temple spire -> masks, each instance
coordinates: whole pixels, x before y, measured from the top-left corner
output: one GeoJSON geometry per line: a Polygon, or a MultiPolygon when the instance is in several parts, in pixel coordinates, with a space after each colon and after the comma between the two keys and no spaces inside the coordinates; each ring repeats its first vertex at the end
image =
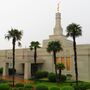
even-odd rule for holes
{"type": "Polygon", "coordinates": [[[57,10],[56,15],[55,22],[54,35],[63,35],[63,31],[61,25],[61,14],[59,9],[60,9],[59,5],[60,7],[60,0],[58,0],[57,6],[57,10]]]}
{"type": "Polygon", "coordinates": [[[57,12],[59,12],[59,8],[60,4],[58,1],[57,6],[57,12]]]}

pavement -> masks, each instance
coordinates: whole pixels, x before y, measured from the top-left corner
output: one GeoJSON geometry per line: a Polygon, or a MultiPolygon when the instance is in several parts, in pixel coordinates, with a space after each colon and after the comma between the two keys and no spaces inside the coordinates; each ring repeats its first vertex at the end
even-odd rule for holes
{"type": "MultiPolygon", "coordinates": [[[[26,80],[22,78],[24,77],[16,76],[15,77],[15,83],[23,83],[23,84],[28,83],[32,83],[34,82],[30,80],[26,80]]],[[[9,81],[12,81],[12,76],[6,76],[2,77],[2,79],[9,81]]]]}

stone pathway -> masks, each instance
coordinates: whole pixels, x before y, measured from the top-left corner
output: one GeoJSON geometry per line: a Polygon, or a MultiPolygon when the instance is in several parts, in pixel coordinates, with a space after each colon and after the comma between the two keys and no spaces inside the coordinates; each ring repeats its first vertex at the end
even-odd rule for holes
{"type": "MultiPolygon", "coordinates": [[[[15,76],[15,83],[25,83],[23,84],[28,83],[33,83],[33,81],[29,80],[25,80],[21,77],[15,76]]],[[[2,77],[2,79],[10,81],[12,81],[12,76],[4,76],[6,77],[2,77]]]]}

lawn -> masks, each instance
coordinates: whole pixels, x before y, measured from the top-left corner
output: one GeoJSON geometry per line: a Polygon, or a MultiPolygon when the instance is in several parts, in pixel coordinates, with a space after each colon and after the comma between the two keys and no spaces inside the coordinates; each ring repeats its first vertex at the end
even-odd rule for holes
{"type": "Polygon", "coordinates": [[[41,81],[37,81],[31,85],[35,86],[40,85],[40,84],[48,86],[49,88],[53,86],[64,87],[62,86],[70,85],[70,83],[60,83],[48,82],[41,81]]]}
{"type": "MultiPolygon", "coordinates": [[[[50,88],[53,86],[57,86],[61,88],[64,86],[70,86],[76,83],[74,82],[76,81],[64,82],[58,82],[60,83],[53,82],[49,82],[41,80],[39,80],[35,81],[33,84],[32,82],[32,86],[43,85],[45,85],[50,88]]],[[[81,83],[87,84],[88,82],[79,81],[79,84],[83,84],[81,83]]]]}
{"type": "MultiPolygon", "coordinates": [[[[27,83],[29,85],[29,87],[33,86],[31,87],[36,88],[38,86],[43,86],[43,85],[48,87],[49,89],[50,90],[52,89],[49,88],[53,87],[59,87],[61,89],[66,86],[71,86],[75,85],[75,81],[69,80],[67,82],[67,80],[64,82],[56,82],[58,83],[54,82],[50,82],[47,78],[41,78],[43,79],[31,80],[31,79],[27,81],[31,81],[27,83]]],[[[84,88],[84,86],[89,88],[90,90],[90,83],[81,81],[79,81],[79,86],[81,84],[80,88],[83,88],[84,88]],[[86,86],[86,84],[87,84],[87,85],[86,86]]],[[[22,86],[26,86],[25,85],[26,83],[18,83],[20,82],[16,83],[20,85],[15,86],[16,89],[14,90],[19,90],[20,87],[21,89],[20,90],[23,88],[23,90],[26,90],[26,88],[22,86]],[[17,86],[18,86],[18,87],[17,88],[17,86]],[[22,84],[23,84],[23,85],[22,85],[22,84]]],[[[7,80],[1,83],[5,85],[4,86],[2,85],[0,85],[0,89],[0,90],[7,90],[5,89],[1,89],[3,87],[4,87],[4,88],[8,86],[4,84],[8,84],[11,85],[12,84],[11,81],[7,81],[7,80]]],[[[31,90],[33,89],[29,89],[27,90],[31,90]]],[[[9,88],[8,90],[10,90],[9,88]]],[[[36,90],[35,88],[34,90],[36,90]]],[[[83,89],[79,89],[81,90],[83,89]]],[[[12,88],[12,90],[13,90],[13,89],[12,88]]],[[[71,90],[71,89],[70,88],[70,90],[71,90]]],[[[86,90],[87,89],[85,89],[85,90],[86,90]]]]}

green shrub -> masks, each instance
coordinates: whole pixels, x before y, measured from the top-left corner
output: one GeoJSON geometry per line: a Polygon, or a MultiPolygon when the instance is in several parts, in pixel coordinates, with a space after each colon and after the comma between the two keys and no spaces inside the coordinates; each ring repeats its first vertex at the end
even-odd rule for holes
{"type": "Polygon", "coordinates": [[[76,83],[74,86],[73,84],[74,90],[86,90],[87,89],[87,85],[84,83],[80,83],[80,85],[79,83],[77,87],[76,83]]]}
{"type": "Polygon", "coordinates": [[[37,79],[47,77],[48,76],[48,72],[46,71],[37,71],[36,73],[36,77],[37,79]]]}
{"type": "Polygon", "coordinates": [[[90,83],[86,83],[85,85],[86,89],[90,89],[90,83]]]}
{"type": "Polygon", "coordinates": [[[9,90],[9,88],[10,88],[8,84],[0,84],[0,90],[9,90]]]}
{"type": "Polygon", "coordinates": [[[16,87],[24,87],[24,84],[20,83],[18,83],[17,82],[16,87]]]}
{"type": "Polygon", "coordinates": [[[73,90],[75,89],[71,86],[64,86],[60,89],[63,90],[73,90]]]}
{"type": "Polygon", "coordinates": [[[24,86],[25,88],[29,88],[30,89],[34,87],[30,84],[25,84],[24,86]]]}
{"type": "Polygon", "coordinates": [[[17,87],[16,90],[24,90],[24,87],[17,87]]]}
{"type": "Polygon", "coordinates": [[[48,76],[48,72],[47,71],[43,71],[43,76],[46,77],[48,76]]]}
{"type": "Polygon", "coordinates": [[[36,88],[36,90],[48,90],[48,87],[45,85],[37,85],[36,88]]]}
{"type": "Polygon", "coordinates": [[[66,76],[65,75],[61,75],[60,78],[60,82],[62,82],[66,81],[66,76]]]}
{"type": "Polygon", "coordinates": [[[23,87],[15,87],[8,90],[28,90],[30,89],[26,89],[23,87]]]}
{"type": "Polygon", "coordinates": [[[72,76],[71,74],[67,74],[66,76],[67,80],[71,80],[72,76]]]}
{"type": "MultiPolygon", "coordinates": [[[[48,80],[51,82],[56,82],[56,74],[54,73],[49,73],[48,76],[48,80]]],[[[58,81],[62,82],[66,81],[66,76],[65,75],[61,75],[60,78],[58,74],[57,77],[58,81]]]]}
{"type": "Polygon", "coordinates": [[[56,86],[54,86],[49,89],[51,90],[60,90],[60,88],[56,86]]]}
{"type": "Polygon", "coordinates": [[[48,80],[51,82],[56,82],[56,74],[54,73],[49,73],[48,76],[48,80]]]}

